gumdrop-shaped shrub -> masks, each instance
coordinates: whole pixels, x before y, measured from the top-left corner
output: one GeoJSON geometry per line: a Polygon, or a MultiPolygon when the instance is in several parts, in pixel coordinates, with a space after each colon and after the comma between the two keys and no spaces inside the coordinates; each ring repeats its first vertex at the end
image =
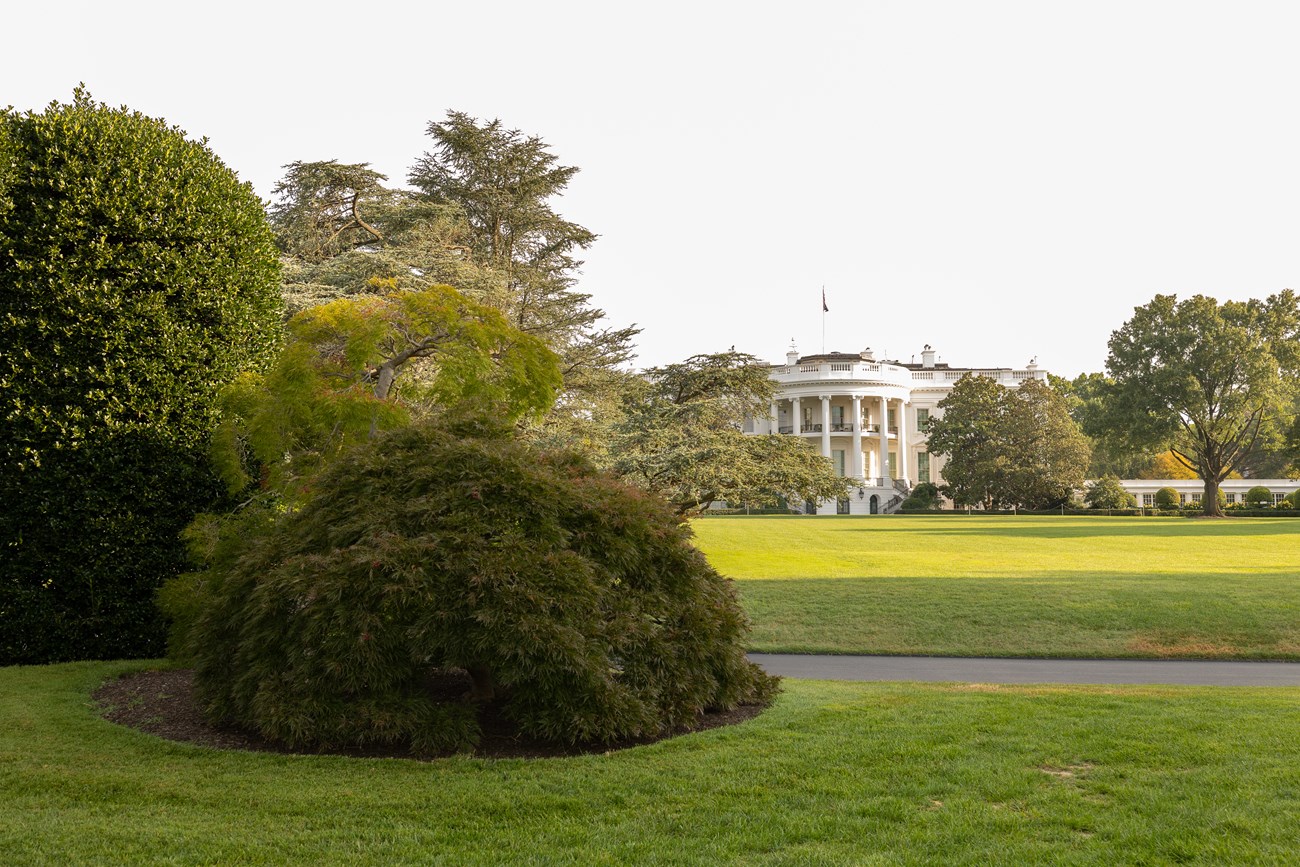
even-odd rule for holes
{"type": "Polygon", "coordinates": [[[464,425],[404,428],[351,451],[322,473],[309,502],[242,539],[236,552],[204,575],[204,605],[187,637],[200,699],[212,719],[250,728],[294,747],[408,746],[417,752],[470,749],[478,739],[477,706],[492,699],[523,734],[557,742],[600,742],[659,735],[693,723],[705,711],[771,700],[777,682],[745,659],[743,644],[748,627],[730,582],[711,569],[667,504],[598,472],[577,456],[536,451],[499,431],[464,425]],[[471,674],[473,689],[464,696],[439,695],[428,687],[434,674],[457,668],[471,674]]]}

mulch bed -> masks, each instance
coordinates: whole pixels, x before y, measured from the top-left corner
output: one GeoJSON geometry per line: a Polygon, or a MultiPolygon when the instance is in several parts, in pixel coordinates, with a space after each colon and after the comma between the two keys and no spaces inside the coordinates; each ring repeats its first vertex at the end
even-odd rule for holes
{"type": "MultiPolygon", "coordinates": [[[[451,755],[414,755],[407,750],[379,749],[332,751],[295,750],[240,728],[214,726],[205,719],[194,698],[192,671],[187,669],[145,670],[106,682],[92,694],[106,719],[165,739],[219,749],[287,753],[332,754],[359,757],[388,757],[434,759],[451,755]]],[[[479,716],[484,735],[473,755],[486,758],[536,758],[602,753],[652,743],[669,737],[740,723],[757,716],[766,707],[757,705],[739,707],[731,711],[704,714],[693,727],[661,737],[636,739],[607,743],[567,745],[532,739],[519,734],[501,714],[499,706],[485,705],[479,716]]],[[[467,691],[470,681],[462,672],[442,675],[431,687],[438,694],[459,695],[467,691]]]]}

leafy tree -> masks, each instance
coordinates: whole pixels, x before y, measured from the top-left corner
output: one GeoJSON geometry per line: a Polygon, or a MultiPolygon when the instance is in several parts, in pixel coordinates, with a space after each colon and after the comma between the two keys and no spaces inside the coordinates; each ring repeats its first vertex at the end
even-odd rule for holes
{"type": "Polygon", "coordinates": [[[1127,509],[1136,508],[1136,498],[1123,487],[1116,476],[1106,474],[1090,485],[1085,496],[1085,501],[1090,508],[1097,509],[1127,509]]]}
{"type": "Polygon", "coordinates": [[[561,742],[602,741],[660,734],[693,722],[704,711],[769,700],[776,683],[744,657],[746,622],[732,588],[689,543],[689,531],[661,502],[601,474],[573,455],[538,452],[490,424],[458,422],[451,425],[405,427],[350,451],[326,470],[307,505],[265,523],[222,551],[190,639],[199,697],[212,718],[248,726],[268,737],[300,747],[407,745],[417,752],[470,749],[479,736],[478,708],[490,702],[525,734],[561,742]],[[429,693],[428,677],[437,670],[464,670],[473,680],[469,696],[452,698],[429,693]]]}
{"type": "Polygon", "coordinates": [[[1197,295],[1180,302],[1172,295],[1158,295],[1110,337],[1107,367],[1114,383],[1106,398],[1106,425],[1132,443],[1170,451],[1177,460],[1205,481],[1204,502],[1206,515],[1221,515],[1217,494],[1220,483],[1261,444],[1277,442],[1287,423],[1294,376],[1300,368],[1300,303],[1288,289],[1263,301],[1217,303],[1213,298],[1197,295]]]}
{"type": "Polygon", "coordinates": [[[646,371],[641,388],[630,390],[624,403],[624,417],[616,427],[610,446],[612,466],[625,480],[665,497],[682,516],[723,500],[734,505],[767,505],[781,500],[820,500],[845,495],[848,483],[835,475],[830,463],[798,437],[744,434],[742,427],[745,417],[766,416],[775,390],[768,366],[752,355],[734,352],[694,355],[686,361],[646,371]]]}
{"type": "Polygon", "coordinates": [[[347,446],[435,411],[470,407],[508,422],[549,409],[561,384],[557,357],[540,341],[509,326],[500,312],[469,300],[447,285],[427,289],[341,299],[302,311],[289,322],[287,345],[276,366],[265,375],[245,374],[222,394],[225,419],[216,436],[218,463],[234,491],[247,486],[255,470],[267,473],[268,488],[281,495],[292,482],[307,477],[347,446]]]}
{"type": "Polygon", "coordinates": [[[986,377],[964,375],[939,405],[944,415],[930,418],[928,446],[931,453],[949,456],[943,470],[945,483],[942,490],[958,506],[978,505],[995,509],[1003,500],[1000,481],[1007,471],[1009,460],[1002,442],[1001,424],[1006,412],[1006,389],[986,377]]]}
{"type": "Polygon", "coordinates": [[[1046,382],[1027,380],[1016,389],[1008,389],[987,378],[968,374],[962,377],[939,405],[943,416],[931,420],[929,447],[932,453],[949,455],[944,471],[945,493],[959,505],[980,505],[986,508],[1049,508],[1068,501],[1084,479],[1090,452],[1090,443],[1070,416],[1066,400],[1046,382]]]}
{"type": "Polygon", "coordinates": [[[940,490],[936,483],[924,482],[915,486],[900,507],[905,510],[923,510],[934,511],[942,508],[942,498],[940,490]]]}
{"type": "Polygon", "coordinates": [[[1149,466],[1142,471],[1137,477],[1143,479],[1178,479],[1183,480],[1199,478],[1195,472],[1178,459],[1171,451],[1165,451],[1156,455],[1149,466]]]}
{"type": "Polygon", "coordinates": [[[1065,398],[1071,416],[1091,442],[1091,453],[1087,473],[1089,478],[1099,478],[1105,475],[1114,475],[1120,478],[1156,478],[1148,474],[1154,457],[1145,449],[1135,449],[1119,438],[1111,436],[1104,423],[1104,396],[1111,381],[1102,373],[1087,373],[1070,380],[1050,374],[1048,380],[1052,387],[1065,398]]]}
{"type": "Polygon", "coordinates": [[[198,510],[210,506],[222,491],[206,460],[217,390],[243,370],[266,362],[278,344],[280,315],[275,244],[257,197],[199,141],[187,140],[183,131],[124,108],[109,109],[78,88],[70,105],[54,103],[40,113],[0,112],[0,411],[4,433],[0,442],[0,665],[76,658],[150,656],[160,652],[164,630],[151,598],[160,581],[181,569],[185,552],[176,535],[198,510]]]}

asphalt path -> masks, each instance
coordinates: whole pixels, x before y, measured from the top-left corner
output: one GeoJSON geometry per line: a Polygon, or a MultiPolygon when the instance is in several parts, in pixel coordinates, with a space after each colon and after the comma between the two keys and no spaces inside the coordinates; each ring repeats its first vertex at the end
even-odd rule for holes
{"type": "Polygon", "coordinates": [[[1261,661],[1034,659],[776,654],[753,654],[748,657],[770,673],[792,678],[852,681],[911,681],[1022,684],[1062,683],[1067,684],[1163,684],[1225,686],[1300,686],[1300,663],[1261,661]]]}

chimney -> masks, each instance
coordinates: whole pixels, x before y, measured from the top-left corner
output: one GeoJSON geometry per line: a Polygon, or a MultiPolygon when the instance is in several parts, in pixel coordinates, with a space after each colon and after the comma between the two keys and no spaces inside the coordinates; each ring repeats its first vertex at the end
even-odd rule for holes
{"type": "Polygon", "coordinates": [[[929,344],[923,346],[922,357],[922,368],[931,368],[935,367],[935,352],[929,344]]]}
{"type": "Polygon", "coordinates": [[[786,364],[792,366],[798,363],[799,355],[797,348],[793,340],[792,341],[786,353],[786,364]]]}
{"type": "Polygon", "coordinates": [[[861,359],[870,362],[874,362],[874,356],[872,351],[870,347],[867,347],[860,353],[861,359]]]}

